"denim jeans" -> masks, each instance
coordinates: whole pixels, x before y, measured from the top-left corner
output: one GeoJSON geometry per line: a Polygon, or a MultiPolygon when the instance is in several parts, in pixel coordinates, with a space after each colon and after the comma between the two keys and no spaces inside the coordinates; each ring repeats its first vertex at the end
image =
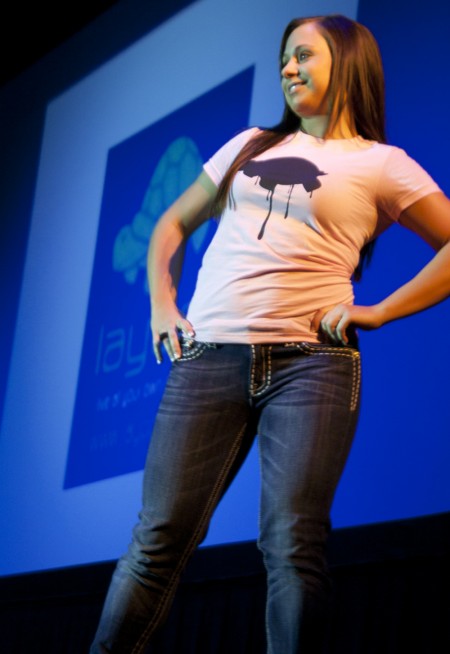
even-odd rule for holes
{"type": "Polygon", "coordinates": [[[91,653],[137,654],[143,652],[149,640],[168,612],[181,573],[190,556],[205,536],[212,513],[243,461],[257,434],[260,457],[261,479],[260,528],[258,543],[267,571],[266,629],[268,654],[307,654],[320,651],[320,635],[325,630],[322,623],[329,587],[325,546],[330,527],[330,510],[335,491],[347,458],[355,430],[359,404],[360,382],[360,356],[356,348],[306,343],[263,345],[212,344],[190,342],[183,344],[183,357],[173,365],[156,419],[144,474],[142,510],[128,551],[118,562],[107,596],[91,653]]]}

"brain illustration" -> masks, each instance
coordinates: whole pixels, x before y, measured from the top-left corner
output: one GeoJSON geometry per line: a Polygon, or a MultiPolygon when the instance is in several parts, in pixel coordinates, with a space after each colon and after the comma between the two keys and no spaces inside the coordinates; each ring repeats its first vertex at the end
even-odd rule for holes
{"type": "MultiPolygon", "coordinates": [[[[115,239],[113,250],[113,269],[117,272],[122,273],[125,279],[129,284],[133,284],[137,281],[140,270],[145,269],[148,242],[157,221],[161,215],[189,185],[193,183],[202,169],[203,160],[194,141],[187,137],[180,137],[171,143],[160,159],[151,178],[143,199],[140,209],[135,215],[132,221],[121,228],[115,239]]],[[[193,236],[193,245],[197,250],[201,247],[204,232],[200,229],[193,236]]],[[[146,280],[143,288],[148,291],[146,280]]]]}

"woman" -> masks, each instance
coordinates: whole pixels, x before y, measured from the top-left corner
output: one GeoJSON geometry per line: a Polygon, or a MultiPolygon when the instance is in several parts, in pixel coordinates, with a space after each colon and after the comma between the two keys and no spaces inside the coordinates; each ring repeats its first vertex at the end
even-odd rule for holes
{"type": "Polygon", "coordinates": [[[360,362],[355,329],[372,329],[436,304],[450,295],[450,202],[424,170],[401,150],[385,144],[383,71],[376,42],[366,27],[340,15],[293,20],[287,27],[281,44],[280,67],[285,109],[281,124],[269,130],[249,129],[236,136],[207,162],[200,177],[162,216],[152,236],[148,260],[154,352],[159,362],[165,350],[174,363],[154,427],[145,473],[143,509],[128,552],[117,565],[91,652],[140,653],[166,614],[184,564],[205,535],[211,515],[258,433],[262,482],[259,544],[267,570],[268,587],[266,621],[268,654],[319,653],[329,586],[324,549],[330,526],[329,515],[333,497],[352,442],[359,406],[360,362]],[[358,275],[376,237],[395,220],[417,233],[438,251],[430,263],[413,279],[375,306],[354,306],[351,278],[358,275]],[[187,318],[181,316],[175,302],[184,242],[203,221],[220,213],[218,230],[205,256],[187,318]]]}

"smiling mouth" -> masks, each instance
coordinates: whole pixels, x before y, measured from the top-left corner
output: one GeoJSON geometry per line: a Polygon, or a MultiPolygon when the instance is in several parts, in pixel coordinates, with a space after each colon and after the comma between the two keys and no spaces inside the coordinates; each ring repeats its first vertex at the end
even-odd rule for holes
{"type": "Polygon", "coordinates": [[[297,82],[291,83],[287,88],[289,94],[294,94],[297,89],[305,84],[305,82],[303,81],[299,81],[297,82]]]}

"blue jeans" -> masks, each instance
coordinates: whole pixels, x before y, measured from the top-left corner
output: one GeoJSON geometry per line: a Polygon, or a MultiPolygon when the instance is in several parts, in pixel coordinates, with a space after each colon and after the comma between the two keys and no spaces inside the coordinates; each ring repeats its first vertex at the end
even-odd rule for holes
{"type": "Polygon", "coordinates": [[[320,650],[319,635],[325,630],[321,622],[327,602],[329,583],[324,549],[330,527],[329,515],[334,494],[348,455],[355,430],[359,404],[360,380],[360,359],[358,349],[307,343],[294,343],[282,345],[243,345],[188,342],[183,345],[183,357],[173,365],[156,419],[144,475],[143,505],[129,550],[119,561],[110,586],[91,653],[137,654],[142,652],[157,627],[161,625],[169,609],[181,573],[190,556],[205,536],[212,513],[258,435],[261,471],[260,533],[258,543],[266,565],[268,586],[266,620],[268,654],[309,654],[320,650]]]}

